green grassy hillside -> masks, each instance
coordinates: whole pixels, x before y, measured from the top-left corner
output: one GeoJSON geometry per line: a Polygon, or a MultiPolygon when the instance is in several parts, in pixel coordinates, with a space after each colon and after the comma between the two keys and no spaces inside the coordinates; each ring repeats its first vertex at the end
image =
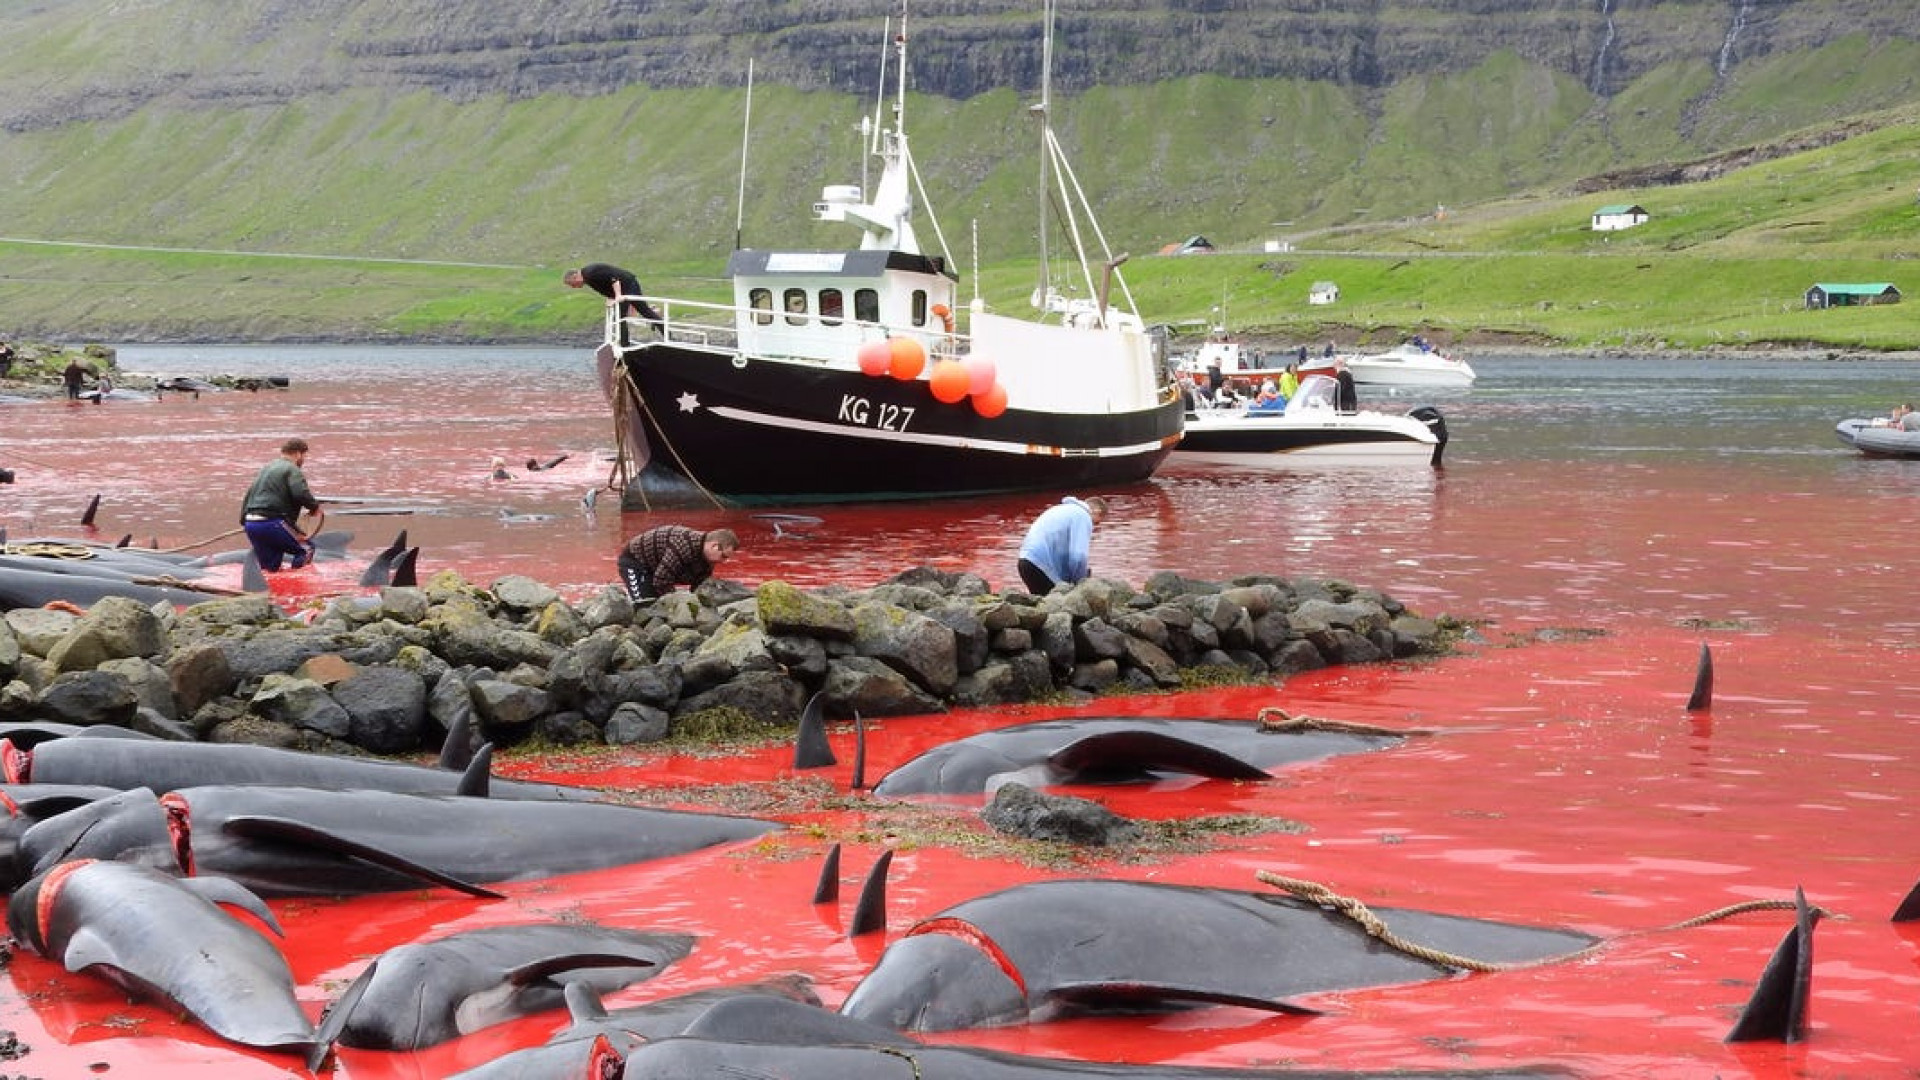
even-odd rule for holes
{"type": "MultiPolygon", "coordinates": [[[[1912,42],[1845,38],[1814,52],[1751,60],[1725,80],[1701,64],[1666,64],[1608,99],[1515,54],[1496,54],[1469,72],[1407,78],[1378,93],[1319,81],[1191,79],[1101,88],[1057,103],[1058,129],[1116,247],[1135,253],[1127,272],[1149,320],[1209,321],[1224,299],[1229,323],[1287,336],[1385,340],[1419,327],[1445,337],[1510,335],[1575,344],[1824,343],[1898,349],[1916,345],[1915,305],[1807,314],[1799,298],[1813,281],[1888,280],[1912,294],[1920,117],[1911,104],[1862,117],[1822,115],[1835,90],[1808,95],[1817,71],[1848,70],[1845,101],[1911,99],[1920,59],[1912,42]],[[1750,132],[1753,163],[1702,182],[1573,193],[1577,179],[1705,156],[1695,148],[1750,132]],[[1640,202],[1654,220],[1625,234],[1588,232],[1590,210],[1608,202],[1640,202]],[[1768,145],[1806,125],[1853,135],[1832,145],[1785,156],[1768,145]],[[1200,232],[1236,255],[1148,258],[1164,244],[1200,232]],[[1307,286],[1325,278],[1343,287],[1339,306],[1309,308],[1307,286]]],[[[597,258],[634,266],[652,291],[712,297],[738,225],[748,246],[840,246],[845,233],[807,220],[821,184],[860,181],[858,121],[873,105],[866,97],[768,87],[754,93],[743,220],[736,223],[747,100],[738,90],[629,88],[607,95],[456,99],[353,88],[277,104],[138,109],[128,115],[0,133],[0,335],[94,340],[295,339],[577,340],[593,332],[594,298],[557,287],[561,268],[597,258]]],[[[909,96],[908,118],[930,199],[963,268],[978,254],[988,300],[1012,309],[1032,286],[1034,132],[1021,95],[998,90],[963,101],[909,96]]]]}

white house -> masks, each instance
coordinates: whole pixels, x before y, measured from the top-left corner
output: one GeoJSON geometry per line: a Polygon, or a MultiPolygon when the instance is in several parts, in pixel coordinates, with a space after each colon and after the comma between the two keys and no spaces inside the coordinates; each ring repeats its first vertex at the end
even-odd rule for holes
{"type": "Polygon", "coordinates": [[[1328,281],[1320,281],[1313,284],[1310,289],[1308,300],[1310,305],[1329,305],[1335,303],[1339,298],[1339,288],[1335,283],[1328,281]]]}
{"type": "Polygon", "coordinates": [[[1591,231],[1613,231],[1626,229],[1645,223],[1649,218],[1648,213],[1640,206],[1633,204],[1615,204],[1601,207],[1592,214],[1591,221],[1591,231]]]}

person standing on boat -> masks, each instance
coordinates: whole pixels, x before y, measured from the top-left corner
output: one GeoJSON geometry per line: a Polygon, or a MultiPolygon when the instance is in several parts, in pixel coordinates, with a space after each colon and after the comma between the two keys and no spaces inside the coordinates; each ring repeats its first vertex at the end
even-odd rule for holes
{"type": "Polygon", "coordinates": [[[650,602],[679,585],[695,588],[710,577],[717,565],[726,561],[740,547],[736,534],[727,528],[704,532],[679,525],[662,525],[645,532],[626,542],[616,562],[620,576],[631,600],[636,603],[650,602]]]}
{"type": "Polygon", "coordinates": [[[647,320],[656,331],[662,331],[664,319],[644,298],[640,283],[630,270],[604,263],[593,263],[566,271],[562,281],[570,288],[588,287],[619,305],[620,318],[619,343],[623,348],[631,345],[631,330],[626,320],[636,315],[647,320]]]}
{"type": "Polygon", "coordinates": [[[1093,529],[1106,515],[1107,505],[1104,499],[1096,496],[1085,499],[1067,497],[1038,516],[1028,530],[1020,547],[1017,569],[1026,591],[1037,596],[1045,595],[1058,584],[1074,584],[1088,577],[1090,548],[1093,529]]]}
{"type": "Polygon", "coordinates": [[[309,450],[306,440],[296,437],[282,443],[279,457],[262,468],[250,486],[243,501],[242,526],[262,571],[279,571],[285,559],[288,569],[299,569],[313,560],[315,548],[308,535],[297,527],[297,522],[302,509],[316,517],[316,524],[324,519],[320,504],[311,491],[302,469],[309,450]]]}
{"type": "Polygon", "coordinates": [[[1336,413],[1351,414],[1358,412],[1357,394],[1354,377],[1344,359],[1336,359],[1335,369],[1336,390],[1335,407],[1336,413]]]}

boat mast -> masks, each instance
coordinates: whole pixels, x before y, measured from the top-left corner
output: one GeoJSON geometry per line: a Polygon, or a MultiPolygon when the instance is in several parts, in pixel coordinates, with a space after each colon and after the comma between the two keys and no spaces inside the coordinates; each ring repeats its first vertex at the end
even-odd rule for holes
{"type": "Polygon", "coordinates": [[[1039,281],[1032,305],[1045,311],[1054,295],[1049,254],[1049,220],[1048,209],[1051,188],[1050,167],[1051,160],[1050,91],[1053,50],[1054,6],[1052,0],[1047,0],[1043,5],[1043,47],[1040,101],[1029,109],[1040,120],[1041,136],[1041,151],[1039,158],[1038,198],[1039,228],[1038,235],[1039,281]]]}
{"type": "Polygon", "coordinates": [[[902,0],[902,18],[890,43],[897,68],[892,125],[874,124],[871,152],[882,160],[882,172],[868,198],[861,202],[863,188],[829,187],[814,207],[816,220],[854,224],[863,230],[862,250],[892,250],[917,254],[922,253],[912,222],[914,206],[912,190],[913,170],[904,121],[906,66],[905,0],[902,0]]]}
{"type": "Polygon", "coordinates": [[[739,250],[742,246],[744,223],[744,202],[747,177],[751,122],[751,102],[754,84],[754,74],[753,59],[749,58],[747,73],[745,115],[743,122],[743,129],[740,173],[737,198],[735,250],[739,250]]]}

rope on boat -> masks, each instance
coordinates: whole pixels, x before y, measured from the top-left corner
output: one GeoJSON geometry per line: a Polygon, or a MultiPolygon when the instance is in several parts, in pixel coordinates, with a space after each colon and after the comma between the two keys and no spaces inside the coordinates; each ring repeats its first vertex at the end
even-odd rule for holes
{"type": "MultiPolygon", "coordinates": [[[[1311,903],[1331,909],[1357,923],[1369,936],[1406,955],[1462,970],[1481,972],[1512,971],[1547,963],[1571,960],[1597,952],[1604,942],[1597,942],[1585,948],[1559,956],[1520,962],[1484,961],[1419,945],[1396,935],[1359,899],[1339,895],[1320,883],[1289,877],[1270,871],[1256,871],[1257,880],[1311,903]]],[[[1658,933],[1693,928],[1751,911],[1768,910],[1797,910],[1797,903],[1791,900],[1753,900],[1733,904],[1683,921],[1642,933],[1658,933]]],[[[1810,909],[1816,917],[1838,917],[1816,905],[1810,909]]]]}
{"type": "Polygon", "coordinates": [[[1256,725],[1262,732],[1281,733],[1294,733],[1308,731],[1322,731],[1353,734],[1401,736],[1434,734],[1434,729],[1396,729],[1361,723],[1301,715],[1295,716],[1276,706],[1269,706],[1261,709],[1256,716],[1256,725]]]}
{"type": "MultiPolygon", "coordinates": [[[[661,441],[681,472],[696,489],[717,509],[725,509],[725,504],[706,487],[686,464],[676,448],[667,438],[662,427],[652,416],[650,404],[633,383],[631,376],[623,367],[621,373],[621,394],[625,396],[630,393],[648,419],[654,420],[653,429],[660,434],[661,441]]],[[[644,501],[645,497],[644,483],[639,487],[644,501]]],[[[616,425],[621,422],[617,414],[616,425]]]]}

